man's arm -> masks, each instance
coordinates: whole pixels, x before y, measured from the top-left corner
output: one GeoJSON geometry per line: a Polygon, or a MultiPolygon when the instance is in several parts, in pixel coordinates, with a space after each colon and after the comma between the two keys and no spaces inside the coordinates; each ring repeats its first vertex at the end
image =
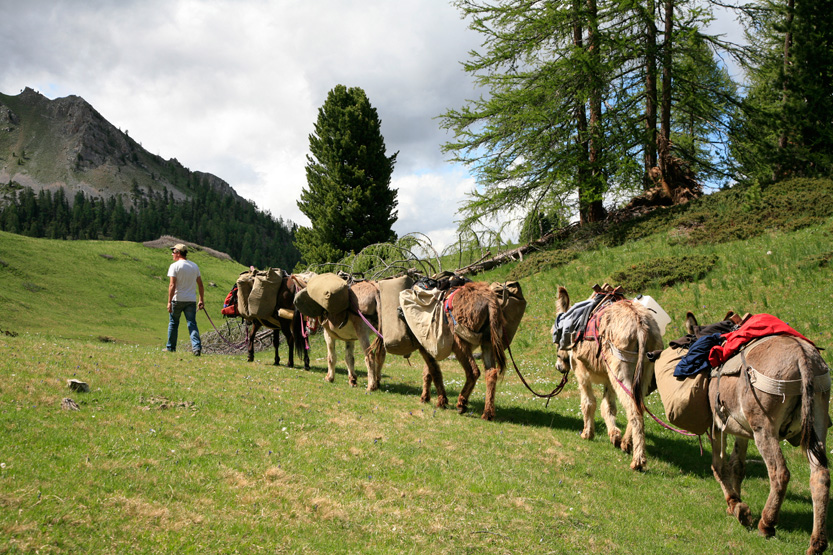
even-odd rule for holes
{"type": "Polygon", "coordinates": [[[197,282],[199,295],[198,309],[203,309],[204,305],[204,286],[202,281],[201,276],[198,276],[196,282],[197,282]]]}
{"type": "Polygon", "coordinates": [[[176,290],[176,277],[171,276],[168,290],[168,296],[167,309],[169,313],[172,313],[172,300],[176,290]]]}

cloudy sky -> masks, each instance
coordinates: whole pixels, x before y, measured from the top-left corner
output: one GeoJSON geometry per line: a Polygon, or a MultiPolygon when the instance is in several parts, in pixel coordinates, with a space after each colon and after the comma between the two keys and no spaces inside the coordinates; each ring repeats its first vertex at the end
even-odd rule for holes
{"type": "Polygon", "coordinates": [[[439,128],[436,116],[476,95],[472,81],[460,66],[470,50],[479,48],[480,39],[446,0],[29,0],[6,2],[0,22],[0,92],[13,95],[28,86],[52,99],[69,95],[82,96],[116,127],[125,130],[148,150],[167,159],[176,158],[189,169],[215,173],[262,209],[304,226],[309,223],[295,205],[304,185],[308,137],[328,91],[338,84],[362,87],[380,116],[388,153],[399,152],[391,186],[399,190],[399,219],[394,228],[397,233],[425,232],[439,248],[453,241],[457,208],[475,183],[464,168],[447,163],[439,145],[452,138],[439,128]]]}
{"type": "Polygon", "coordinates": [[[453,241],[457,206],[474,184],[464,169],[446,162],[439,145],[451,138],[438,128],[437,115],[475,95],[471,80],[459,66],[480,39],[446,0],[67,0],[6,2],[0,22],[1,93],[16,95],[27,85],[52,99],[73,94],[83,97],[114,125],[126,131],[146,149],[165,158],[176,158],[189,169],[213,173],[231,184],[242,195],[273,214],[307,226],[308,222],[295,204],[304,185],[308,137],[327,94],[337,84],[362,87],[382,120],[382,132],[389,153],[400,151],[391,186],[399,190],[399,219],[394,228],[397,233],[423,232],[439,245],[453,241]]]}

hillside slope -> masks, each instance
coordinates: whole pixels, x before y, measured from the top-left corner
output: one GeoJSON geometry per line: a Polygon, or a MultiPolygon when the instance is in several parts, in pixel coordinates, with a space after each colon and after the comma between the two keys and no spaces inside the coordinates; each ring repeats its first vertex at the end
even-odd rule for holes
{"type": "MultiPolygon", "coordinates": [[[[167,269],[172,260],[168,248],[148,248],[138,243],[106,241],[65,241],[30,238],[0,231],[0,303],[4,307],[0,322],[2,332],[47,334],[51,336],[95,340],[99,338],[124,343],[164,345],[167,329],[167,269]]],[[[245,267],[231,260],[223,260],[197,249],[188,256],[200,266],[206,289],[206,305],[215,321],[221,320],[219,310],[227,293],[245,267]]],[[[208,331],[211,326],[201,311],[197,320],[202,331],[208,331]]]]}

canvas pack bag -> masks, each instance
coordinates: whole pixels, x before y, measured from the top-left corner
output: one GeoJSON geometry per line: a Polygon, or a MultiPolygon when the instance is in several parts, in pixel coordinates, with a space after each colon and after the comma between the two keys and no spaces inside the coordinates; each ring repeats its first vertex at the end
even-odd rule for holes
{"type": "Polygon", "coordinates": [[[268,319],[272,317],[275,312],[278,294],[283,280],[283,274],[281,270],[277,268],[270,268],[263,271],[255,271],[253,285],[248,297],[248,310],[252,317],[263,319],[268,319]]]}
{"type": "Polygon", "coordinates": [[[671,424],[698,435],[705,433],[711,425],[712,419],[708,396],[709,377],[708,373],[700,373],[692,377],[682,378],[673,377],[674,371],[678,363],[689,351],[685,348],[675,348],[669,347],[662,352],[659,358],[655,363],[655,374],[657,385],[667,418],[671,424]]]}
{"type": "Polygon", "coordinates": [[[320,305],[323,309],[322,317],[327,318],[333,326],[340,327],[345,323],[350,305],[350,293],[348,283],[339,276],[333,273],[325,273],[310,277],[306,289],[311,300],[320,305]]]}
{"type": "Polygon", "coordinates": [[[494,282],[489,286],[498,296],[504,316],[506,322],[504,330],[506,342],[506,348],[510,345],[516,333],[524,314],[527,303],[523,295],[519,282],[515,281],[508,281],[504,283],[494,282]]]}
{"type": "Polygon", "coordinates": [[[408,275],[397,278],[384,279],[378,282],[381,303],[380,318],[381,333],[384,338],[384,344],[387,352],[396,355],[407,356],[417,349],[416,340],[410,331],[407,323],[399,314],[399,298],[402,291],[413,288],[414,280],[408,275]]]}
{"type": "Polygon", "coordinates": [[[451,354],[453,339],[450,328],[444,316],[443,309],[443,298],[444,292],[438,289],[432,289],[426,290],[418,287],[411,289],[404,289],[399,296],[399,302],[408,325],[417,341],[438,361],[443,360],[451,354]]]}
{"type": "Polygon", "coordinates": [[[297,292],[294,299],[294,304],[297,310],[309,318],[322,318],[324,314],[324,309],[310,297],[308,290],[305,287],[297,292]]]}
{"type": "Polygon", "coordinates": [[[237,289],[238,301],[238,312],[243,319],[251,319],[252,316],[249,309],[248,299],[254,285],[254,270],[241,273],[238,278],[236,283],[238,290],[237,289]]]}

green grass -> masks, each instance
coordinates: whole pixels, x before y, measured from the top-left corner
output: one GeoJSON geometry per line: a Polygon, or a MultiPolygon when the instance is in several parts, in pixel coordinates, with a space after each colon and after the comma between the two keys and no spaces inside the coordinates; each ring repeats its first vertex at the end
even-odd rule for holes
{"type": "MultiPolygon", "coordinates": [[[[156,344],[164,347],[167,331],[167,269],[172,261],[169,250],[149,248],[136,243],[100,241],[49,241],[0,232],[0,300],[3,310],[0,327],[7,331],[35,333],[56,333],[62,336],[81,339],[111,338],[120,343],[156,344]]],[[[229,290],[245,267],[234,262],[221,260],[196,250],[188,257],[200,266],[206,291],[206,306],[211,307],[221,306],[229,290]]],[[[197,319],[202,331],[209,329],[210,324],[201,311],[197,319]]],[[[220,316],[218,310],[211,314],[215,320],[220,316]]]]}
{"type": "MultiPolygon", "coordinates": [[[[600,416],[595,441],[582,441],[579,402],[574,380],[548,405],[529,394],[511,370],[498,388],[496,421],[482,422],[484,383],[477,383],[468,415],[420,404],[421,363],[389,355],[380,392],[365,393],[364,365],[359,364],[360,388],[349,389],[343,363],[339,363],[335,384],[325,383],[326,364],[323,340],[314,337],[312,371],[270,366],[270,352],[247,364],[243,355],[160,354],[168,321],[164,309],[169,253],[128,243],[48,241],[0,234],[0,287],[4,309],[0,329],[0,553],[469,553],[473,554],[536,553],[799,553],[808,545],[812,513],[807,465],[799,450],[784,445],[792,477],[775,539],[765,540],[727,516],[721,491],[710,472],[710,448],[647,421],[648,471],[637,474],[628,468],[630,457],[610,447],[600,416]],[[90,383],[90,394],[71,393],[65,382],[73,377],[90,383]],[[81,411],[60,410],[64,396],[78,401],[81,411]]],[[[615,246],[593,248],[571,260],[520,278],[529,306],[511,350],[520,369],[535,390],[549,391],[559,381],[549,331],[555,312],[555,287],[566,284],[575,302],[589,295],[591,286],[635,266],[682,256],[717,260],[701,278],[662,287],[653,282],[639,292],[653,296],[673,318],[664,340],[680,337],[686,310],[693,310],[702,323],[721,319],[727,310],[774,313],[823,347],[828,364],[833,340],[833,279],[828,268],[832,227],[829,218],[794,231],[772,229],[738,241],[690,244],[661,231],[615,246]]],[[[205,280],[219,285],[208,289],[208,308],[216,321],[226,292],[243,267],[194,253],[205,280]]],[[[765,466],[752,446],[743,493],[755,516],[759,515],[769,489],[765,466]]],[[[462,370],[451,360],[442,363],[450,396],[455,398],[463,384],[462,370]]],[[[484,280],[504,280],[518,265],[505,266],[477,277],[484,280]]],[[[656,415],[664,414],[657,394],[647,402],[656,415]]]]}

